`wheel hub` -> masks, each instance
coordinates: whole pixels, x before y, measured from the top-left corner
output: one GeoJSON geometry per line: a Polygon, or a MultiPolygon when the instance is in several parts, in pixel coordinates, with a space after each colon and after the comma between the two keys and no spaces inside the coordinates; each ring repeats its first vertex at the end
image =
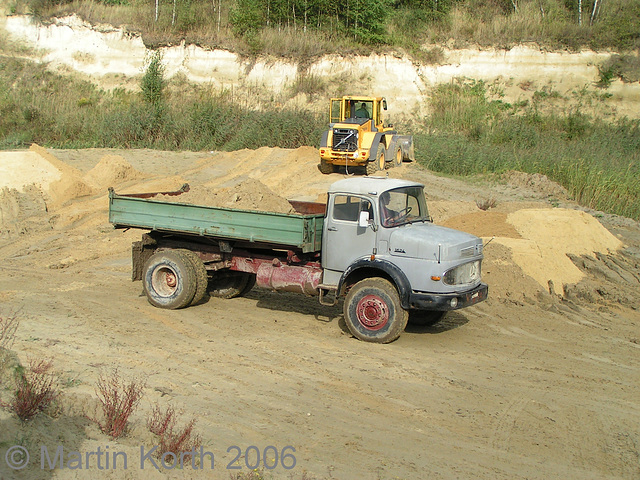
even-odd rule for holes
{"type": "Polygon", "coordinates": [[[153,272],[151,280],[153,288],[159,295],[166,297],[173,295],[176,290],[178,283],[177,275],[172,269],[165,267],[160,267],[153,272]]]}
{"type": "Polygon", "coordinates": [[[378,330],[384,327],[387,323],[389,319],[389,311],[386,303],[377,295],[367,295],[358,302],[356,309],[356,314],[359,322],[366,328],[370,330],[378,330]]]}

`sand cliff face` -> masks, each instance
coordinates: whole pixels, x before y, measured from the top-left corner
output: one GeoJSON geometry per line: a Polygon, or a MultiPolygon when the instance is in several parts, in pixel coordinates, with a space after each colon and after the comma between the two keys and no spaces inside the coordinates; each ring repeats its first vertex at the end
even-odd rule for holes
{"type": "MultiPolygon", "coordinates": [[[[407,113],[426,114],[430,88],[459,77],[499,83],[500,96],[504,101],[513,102],[530,98],[537,89],[551,88],[563,95],[571,96],[571,92],[587,88],[593,89],[598,77],[598,66],[611,56],[611,52],[544,52],[534,46],[518,46],[509,50],[443,49],[444,59],[440,65],[416,65],[409,58],[386,54],[344,58],[334,55],[323,56],[308,67],[308,73],[324,77],[330,85],[339,83],[359,86],[352,94],[371,92],[389,98],[391,118],[407,113]]],[[[41,60],[55,67],[71,68],[89,76],[108,88],[117,86],[142,73],[149,53],[141,38],[122,29],[108,26],[92,26],[75,16],[64,17],[49,25],[34,24],[29,16],[6,17],[5,27],[8,32],[42,51],[41,60]]],[[[298,64],[276,59],[260,59],[250,63],[231,52],[223,50],[206,50],[198,46],[182,44],[161,49],[168,76],[183,74],[190,80],[236,91],[241,95],[246,88],[281,94],[296,80],[298,64]]],[[[627,84],[617,81],[606,91],[612,95],[608,101],[618,114],[635,118],[640,115],[640,83],[627,84]]],[[[290,102],[307,103],[304,95],[290,102]]]]}

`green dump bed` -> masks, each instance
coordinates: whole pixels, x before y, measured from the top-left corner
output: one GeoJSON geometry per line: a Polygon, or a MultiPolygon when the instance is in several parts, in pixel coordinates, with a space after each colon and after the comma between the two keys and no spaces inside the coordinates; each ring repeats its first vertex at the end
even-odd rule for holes
{"type": "MultiPolygon", "coordinates": [[[[320,251],[324,213],[310,213],[288,214],[193,205],[184,203],[162,201],[152,199],[159,194],[134,194],[120,195],[109,189],[109,221],[117,228],[137,228],[194,235],[198,235],[227,240],[241,240],[266,246],[300,250],[304,253],[320,251]]],[[[325,205],[302,202],[290,202],[296,210],[320,212],[325,205]]],[[[177,196],[189,188],[176,192],[162,192],[162,194],[177,196]]]]}

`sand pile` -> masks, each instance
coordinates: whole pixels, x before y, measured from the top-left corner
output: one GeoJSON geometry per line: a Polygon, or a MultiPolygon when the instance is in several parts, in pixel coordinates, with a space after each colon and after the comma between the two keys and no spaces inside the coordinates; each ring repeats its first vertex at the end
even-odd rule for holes
{"type": "Polygon", "coordinates": [[[545,175],[537,173],[532,174],[516,171],[508,171],[500,176],[509,185],[516,188],[523,188],[528,189],[545,197],[549,198],[564,199],[568,198],[568,194],[565,188],[559,184],[551,180],[545,175]]]}
{"type": "Polygon", "coordinates": [[[295,213],[290,203],[284,198],[277,195],[262,183],[251,178],[240,182],[235,185],[224,188],[216,188],[199,185],[192,186],[189,191],[178,196],[161,195],[155,198],[159,200],[217,207],[285,213],[295,213]]]}
{"type": "Polygon", "coordinates": [[[232,152],[218,152],[209,159],[204,161],[195,168],[183,173],[190,185],[224,186],[234,186],[241,179],[253,178],[283,197],[312,201],[317,199],[319,194],[326,193],[328,186],[343,177],[336,175],[324,175],[319,172],[317,166],[319,159],[317,148],[309,147],[302,147],[295,149],[287,149],[264,147],[255,150],[243,150],[232,152]]]}
{"type": "Polygon", "coordinates": [[[100,190],[104,190],[108,188],[128,181],[140,179],[145,176],[137,170],[121,156],[117,155],[105,155],[84,177],[84,181],[95,188],[100,190]]]}
{"type": "Polygon", "coordinates": [[[63,173],[35,151],[20,151],[18,152],[3,152],[0,161],[0,188],[5,187],[23,191],[25,186],[35,184],[43,190],[48,190],[50,183],[60,179],[63,173]]]}
{"type": "MultiPolygon", "coordinates": [[[[499,212],[480,212],[454,217],[445,222],[445,225],[475,234],[484,238],[495,236],[494,244],[499,244],[507,248],[511,255],[510,261],[522,270],[525,275],[534,279],[542,289],[549,290],[550,281],[556,293],[562,294],[563,285],[577,283],[583,279],[584,275],[573,263],[567,255],[592,255],[598,252],[605,253],[622,248],[622,243],[600,224],[596,219],[582,211],[562,209],[540,208],[542,209],[523,209],[507,214],[499,212]]],[[[492,256],[492,245],[486,248],[485,254],[488,259],[492,256]]],[[[503,258],[504,263],[510,262],[503,258]]]]}
{"type": "Polygon", "coordinates": [[[43,194],[39,187],[32,185],[24,186],[22,193],[14,188],[9,188],[5,187],[0,190],[0,238],[7,238],[17,234],[24,234],[40,230],[44,228],[50,228],[49,217],[43,194]]]}
{"type": "Polygon", "coordinates": [[[92,187],[85,182],[82,178],[82,172],[61,161],[45,149],[36,144],[32,144],[30,148],[30,152],[34,152],[47,162],[58,170],[60,175],[57,180],[50,182],[46,191],[49,198],[48,204],[55,207],[77,198],[95,193],[92,187]]]}

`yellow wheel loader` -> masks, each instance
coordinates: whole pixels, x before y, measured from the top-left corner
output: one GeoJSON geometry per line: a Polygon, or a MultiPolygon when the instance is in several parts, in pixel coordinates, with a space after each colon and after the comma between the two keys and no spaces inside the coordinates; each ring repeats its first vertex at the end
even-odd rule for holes
{"type": "Polygon", "coordinates": [[[344,166],[348,172],[351,167],[363,167],[367,176],[387,168],[400,165],[404,162],[415,160],[412,135],[398,135],[391,124],[383,125],[383,110],[387,110],[387,102],[383,97],[345,96],[331,99],[329,129],[323,134],[320,144],[320,169],[322,173],[327,174],[334,172],[338,166],[344,166]]]}

